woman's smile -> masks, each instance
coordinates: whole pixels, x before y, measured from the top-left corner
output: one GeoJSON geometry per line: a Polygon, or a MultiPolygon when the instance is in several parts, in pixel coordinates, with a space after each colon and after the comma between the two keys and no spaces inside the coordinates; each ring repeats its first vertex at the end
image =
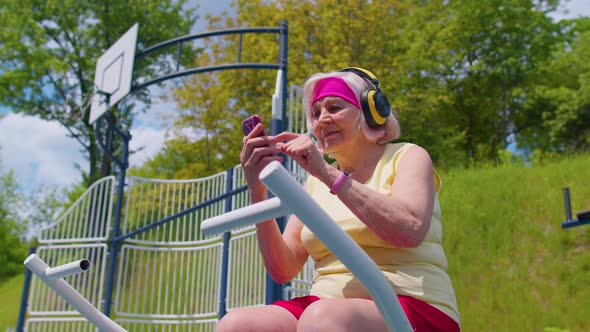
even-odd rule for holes
{"type": "Polygon", "coordinates": [[[327,131],[322,131],[322,137],[325,139],[333,136],[338,134],[340,132],[337,130],[325,130],[327,131]]]}

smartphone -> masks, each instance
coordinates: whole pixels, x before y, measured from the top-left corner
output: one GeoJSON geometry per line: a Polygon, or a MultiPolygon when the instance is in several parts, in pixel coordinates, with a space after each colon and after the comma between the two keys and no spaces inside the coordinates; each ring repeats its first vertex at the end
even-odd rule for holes
{"type": "MultiPolygon", "coordinates": [[[[262,122],[260,117],[258,115],[254,115],[249,117],[242,121],[242,123],[241,123],[244,136],[248,135],[256,126],[257,124],[262,122]]],[[[266,135],[263,129],[263,132],[258,136],[262,136],[266,135]]]]}

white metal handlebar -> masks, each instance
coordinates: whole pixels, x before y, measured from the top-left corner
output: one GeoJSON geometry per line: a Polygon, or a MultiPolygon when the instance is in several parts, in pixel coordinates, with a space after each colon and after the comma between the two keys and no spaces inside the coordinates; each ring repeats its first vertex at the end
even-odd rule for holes
{"type": "Polygon", "coordinates": [[[289,210],[281,201],[278,197],[275,197],[270,199],[250,205],[244,208],[237,209],[211,218],[204,220],[201,225],[201,230],[204,235],[208,236],[226,232],[236,228],[251,225],[266,220],[275,218],[289,214],[289,210]]]}
{"type": "Polygon", "coordinates": [[[51,268],[39,257],[35,254],[30,254],[24,262],[24,265],[58,294],[92,323],[102,331],[125,332],[127,331],[101,312],[96,308],[69,284],[62,277],[85,271],[90,267],[90,262],[86,260],[82,260],[66,264],[55,268],[51,268]]]}

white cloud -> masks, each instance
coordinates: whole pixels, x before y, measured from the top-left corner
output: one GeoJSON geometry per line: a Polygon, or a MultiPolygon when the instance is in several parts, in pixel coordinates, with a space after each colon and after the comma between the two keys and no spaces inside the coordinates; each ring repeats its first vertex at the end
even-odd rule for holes
{"type": "Polygon", "coordinates": [[[563,19],[571,19],[578,18],[584,16],[590,16],[590,1],[586,0],[567,0],[561,4],[557,11],[550,14],[556,21],[563,19]]]}
{"type": "Polygon", "coordinates": [[[130,156],[129,160],[130,166],[138,166],[142,164],[147,160],[155,155],[162,147],[165,140],[165,130],[149,127],[139,127],[131,130],[132,138],[130,142],[130,149],[138,151],[130,156]]]}
{"type": "Polygon", "coordinates": [[[73,139],[68,137],[66,130],[56,123],[42,120],[38,118],[19,114],[9,113],[0,120],[0,144],[2,156],[2,166],[5,171],[12,169],[18,181],[23,185],[26,190],[32,190],[40,185],[65,186],[81,180],[79,173],[74,167],[74,163],[78,163],[83,166],[85,161],[81,153],[79,144],[73,139]]]}
{"type": "MultiPolygon", "coordinates": [[[[76,162],[83,168],[88,165],[81,151],[81,147],[77,141],[67,136],[67,131],[55,122],[50,122],[34,117],[11,113],[7,113],[0,121],[0,148],[3,171],[13,170],[18,181],[26,191],[36,190],[40,185],[63,187],[81,181],[80,172],[73,166],[76,162]]],[[[138,166],[157,153],[162,147],[165,137],[164,129],[153,128],[153,122],[151,126],[138,127],[131,129],[132,139],[130,143],[130,149],[134,150],[140,147],[144,148],[130,157],[130,165],[138,166]]]]}
{"type": "Polygon", "coordinates": [[[166,139],[166,128],[170,127],[170,122],[176,114],[176,104],[173,102],[167,102],[162,97],[166,88],[162,88],[155,86],[149,87],[152,104],[146,111],[135,115],[133,121],[133,125],[130,131],[132,136],[130,143],[130,149],[135,152],[130,157],[130,166],[139,166],[152,157],[161,149],[166,139]]]}

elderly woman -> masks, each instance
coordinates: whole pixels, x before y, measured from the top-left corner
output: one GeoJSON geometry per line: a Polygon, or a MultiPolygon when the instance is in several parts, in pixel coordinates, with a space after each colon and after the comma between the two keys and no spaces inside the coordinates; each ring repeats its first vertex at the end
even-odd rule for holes
{"type": "MultiPolygon", "coordinates": [[[[267,188],[257,179],[260,171],[273,160],[282,161],[281,152],[293,159],[310,174],[305,186],[306,190],[318,203],[378,265],[396,292],[401,305],[415,331],[459,331],[459,314],[451,281],[446,271],[447,261],[442,245],[441,213],[437,195],[441,183],[426,149],[411,143],[387,143],[399,137],[399,124],[374,74],[364,69],[351,67],[335,72],[314,74],[306,80],[304,87],[304,104],[311,136],[285,132],[273,137],[263,135],[264,129],[260,123],[245,137],[240,157],[246,176],[251,202],[259,202],[266,199],[267,188]],[[336,161],[330,164],[325,161],[324,154],[331,156],[336,161]]],[[[316,275],[309,296],[276,302],[270,305],[237,309],[224,316],[218,325],[217,331],[387,331],[387,326],[377,307],[364,287],[338,259],[293,214],[282,235],[274,219],[256,224],[258,242],[268,273],[279,283],[287,282],[297,275],[310,255],[314,259],[316,275]]]]}

